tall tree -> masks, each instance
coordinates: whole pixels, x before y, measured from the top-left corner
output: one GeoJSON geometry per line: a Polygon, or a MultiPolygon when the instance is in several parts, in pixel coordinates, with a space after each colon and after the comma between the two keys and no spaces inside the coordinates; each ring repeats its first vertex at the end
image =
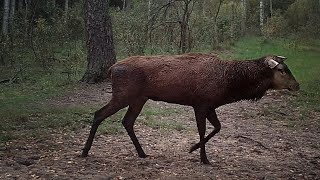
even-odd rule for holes
{"type": "Polygon", "coordinates": [[[242,16],[241,25],[242,33],[245,34],[246,30],[247,13],[247,0],[241,0],[242,10],[242,16]]]}
{"type": "Polygon", "coordinates": [[[65,0],[64,9],[66,17],[68,14],[69,4],[69,0],[65,0]]]}
{"type": "MultiPolygon", "coordinates": [[[[192,11],[193,11],[194,3],[192,0],[182,0],[184,4],[183,9],[183,14],[180,22],[180,41],[179,48],[180,46],[179,53],[186,53],[184,52],[190,51],[191,47],[189,46],[189,51],[188,49],[188,40],[190,41],[190,33],[188,33],[189,24],[188,24],[189,22],[192,11]]],[[[189,42],[190,45],[191,42],[189,42]]]]}
{"type": "Polygon", "coordinates": [[[5,37],[8,33],[8,26],[9,20],[10,4],[10,0],[4,0],[4,5],[3,16],[2,29],[2,33],[5,37]]]}
{"type": "Polygon", "coordinates": [[[272,0],[269,0],[270,16],[271,18],[273,15],[273,4],[272,0]]]}
{"type": "Polygon", "coordinates": [[[23,7],[23,0],[18,0],[18,11],[21,11],[23,7]]]}
{"type": "Polygon", "coordinates": [[[133,4],[132,0],[123,0],[123,9],[125,10],[129,10],[133,8],[133,4]]]}
{"type": "Polygon", "coordinates": [[[15,0],[11,0],[10,10],[9,17],[9,24],[11,31],[13,27],[13,26],[15,11],[15,4],[16,4],[15,0]]]}
{"type": "Polygon", "coordinates": [[[108,7],[108,1],[104,0],[85,0],[85,19],[87,47],[87,59],[88,63],[86,72],[82,78],[81,81],[89,83],[94,83],[99,82],[107,78],[107,72],[110,66],[114,64],[116,60],[115,48],[114,48],[112,27],[111,18],[109,14],[108,7]]]}
{"type": "Polygon", "coordinates": [[[264,24],[264,16],[265,18],[264,9],[264,0],[260,0],[260,26],[262,27],[264,24]]]}

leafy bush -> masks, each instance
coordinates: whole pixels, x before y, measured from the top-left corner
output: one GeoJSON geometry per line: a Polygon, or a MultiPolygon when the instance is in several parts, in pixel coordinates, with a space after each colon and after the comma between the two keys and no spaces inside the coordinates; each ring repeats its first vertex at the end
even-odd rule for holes
{"type": "Polygon", "coordinates": [[[287,21],[283,16],[279,15],[275,16],[274,16],[268,19],[267,23],[263,26],[262,30],[262,34],[267,37],[282,37],[287,34],[288,29],[288,25],[287,21]]]}

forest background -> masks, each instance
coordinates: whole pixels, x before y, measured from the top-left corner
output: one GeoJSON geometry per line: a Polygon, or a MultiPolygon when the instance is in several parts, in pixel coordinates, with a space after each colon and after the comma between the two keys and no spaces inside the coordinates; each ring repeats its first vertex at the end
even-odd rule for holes
{"type": "MultiPolygon", "coordinates": [[[[218,53],[223,59],[242,59],[255,58],[270,54],[282,55],[288,57],[287,63],[301,84],[300,94],[295,99],[293,103],[305,108],[306,115],[309,110],[319,111],[320,93],[320,22],[320,0],[312,0],[191,0],[110,0],[108,13],[111,17],[116,58],[119,61],[129,56],[141,55],[178,54],[190,52],[218,53]]],[[[36,103],[40,101],[63,95],[77,87],[87,68],[87,55],[84,4],[86,0],[2,0],[0,6],[0,13],[2,17],[0,47],[0,117],[1,124],[0,133],[0,141],[4,142],[27,135],[38,136],[40,128],[78,127],[81,122],[86,123],[91,122],[91,111],[97,107],[51,108],[36,103]],[[38,129],[33,133],[9,133],[22,129],[38,129]],[[34,121],[24,121],[31,117],[35,117],[34,121]],[[44,115],[49,121],[42,121],[44,115]]]]}

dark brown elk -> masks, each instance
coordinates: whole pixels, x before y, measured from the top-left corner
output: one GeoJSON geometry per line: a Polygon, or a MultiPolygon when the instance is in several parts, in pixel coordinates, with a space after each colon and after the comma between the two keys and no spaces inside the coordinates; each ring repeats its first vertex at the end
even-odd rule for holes
{"type": "Polygon", "coordinates": [[[299,84],[295,79],[288,68],[284,63],[285,57],[279,56],[267,56],[256,60],[234,61],[225,61],[219,60],[217,56],[208,54],[184,54],[186,55],[166,56],[138,56],[132,57],[117,63],[111,67],[109,71],[112,84],[112,97],[109,103],[96,112],[94,118],[90,133],[82,153],[83,158],[87,156],[92,144],[97,128],[103,120],[117,112],[121,109],[129,106],[122,122],[138,153],[139,157],[143,158],[147,157],[138,140],[133,129],[134,123],[141,110],[148,99],[190,106],[193,106],[194,111],[200,138],[199,142],[191,147],[190,152],[200,148],[200,155],[201,161],[205,164],[209,163],[205,149],[205,143],[220,131],[221,126],[216,114],[215,109],[220,106],[241,100],[258,100],[270,89],[278,89],[299,90],[299,84]],[[214,126],[214,130],[205,138],[206,124],[206,118],[214,126]]]}

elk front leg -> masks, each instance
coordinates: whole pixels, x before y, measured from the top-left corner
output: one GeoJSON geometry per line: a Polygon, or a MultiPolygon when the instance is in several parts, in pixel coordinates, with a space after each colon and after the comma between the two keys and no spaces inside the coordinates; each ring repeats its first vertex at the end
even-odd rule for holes
{"type": "Polygon", "coordinates": [[[198,130],[200,138],[199,146],[200,148],[200,158],[202,163],[206,164],[210,164],[210,162],[208,161],[205,149],[205,139],[206,123],[206,119],[208,110],[206,108],[202,108],[194,107],[195,114],[197,125],[198,130]]]}
{"type": "MultiPolygon", "coordinates": [[[[205,138],[205,143],[209,141],[212,137],[220,131],[221,127],[220,121],[218,120],[215,110],[211,110],[208,114],[207,117],[208,121],[214,126],[214,130],[206,137],[205,138]]],[[[200,148],[200,142],[196,144],[191,147],[189,153],[193,152],[194,151],[199,148],[200,148]]]]}

